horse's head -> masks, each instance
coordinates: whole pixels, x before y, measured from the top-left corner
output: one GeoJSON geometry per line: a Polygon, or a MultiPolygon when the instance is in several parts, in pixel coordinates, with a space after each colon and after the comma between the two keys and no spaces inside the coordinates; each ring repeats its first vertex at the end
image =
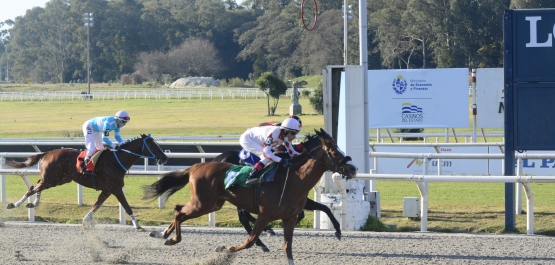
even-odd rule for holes
{"type": "Polygon", "coordinates": [[[168,158],[166,154],[161,148],[158,144],[150,135],[146,135],[142,134],[141,136],[143,140],[143,145],[146,145],[148,150],[154,158],[155,159],[157,164],[160,165],[166,164],[168,158]]]}
{"type": "Polygon", "coordinates": [[[149,135],[141,134],[141,138],[137,138],[129,140],[121,145],[118,150],[132,154],[140,157],[151,158],[155,159],[157,164],[161,165],[166,163],[168,158],[164,151],[160,147],[154,139],[149,135]]]}
{"type": "Polygon", "coordinates": [[[345,154],[337,145],[331,136],[322,129],[319,131],[315,130],[316,134],[317,135],[309,136],[304,144],[306,148],[310,153],[318,147],[325,151],[325,155],[323,159],[327,159],[329,161],[320,161],[321,163],[326,165],[329,171],[331,171],[342,174],[348,179],[352,178],[356,176],[357,168],[352,161],[350,157],[345,155],[345,154]],[[317,141],[318,138],[321,141],[317,141]]]}

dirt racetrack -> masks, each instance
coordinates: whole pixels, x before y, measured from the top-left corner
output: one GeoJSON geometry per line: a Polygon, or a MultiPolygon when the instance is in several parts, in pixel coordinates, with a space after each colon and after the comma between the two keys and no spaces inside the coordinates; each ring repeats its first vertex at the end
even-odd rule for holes
{"type": "MultiPolygon", "coordinates": [[[[113,225],[96,225],[92,230],[85,230],[79,225],[71,225],[34,222],[0,222],[0,264],[214,264],[287,264],[287,260],[283,247],[282,230],[276,229],[277,236],[261,237],[271,251],[267,253],[256,247],[230,255],[214,252],[215,247],[237,245],[246,241],[246,232],[238,228],[183,227],[183,241],[175,246],[165,246],[163,240],[149,237],[147,232],[136,232],[131,226],[113,225]]],[[[555,264],[555,257],[553,249],[555,238],[541,236],[507,235],[446,234],[432,233],[401,233],[343,232],[342,241],[336,240],[331,230],[295,229],[293,252],[296,264],[324,265],[339,264],[555,264]]],[[[143,227],[149,231],[163,231],[165,227],[143,227]]]]}

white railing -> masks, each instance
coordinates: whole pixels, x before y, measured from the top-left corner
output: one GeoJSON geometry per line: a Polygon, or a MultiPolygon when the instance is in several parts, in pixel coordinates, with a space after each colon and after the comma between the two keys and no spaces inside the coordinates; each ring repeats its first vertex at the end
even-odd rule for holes
{"type": "MultiPolygon", "coordinates": [[[[91,91],[92,100],[120,100],[149,99],[158,100],[163,99],[167,100],[172,99],[182,100],[183,99],[209,100],[222,99],[253,99],[266,98],[266,94],[258,88],[240,89],[242,88],[207,88],[203,89],[171,89],[149,90],[112,91],[106,90],[91,91]]],[[[35,91],[33,92],[0,92],[0,101],[63,101],[86,100],[90,100],[90,96],[86,92],[76,91],[35,91]]],[[[284,95],[281,95],[281,98],[290,98],[292,93],[292,89],[288,89],[284,95]]],[[[301,90],[307,90],[313,93],[314,89],[308,88],[302,88],[301,90]]]]}
{"type": "MultiPolygon", "coordinates": [[[[524,191],[527,198],[527,235],[534,235],[534,199],[530,183],[551,183],[555,182],[555,176],[522,176],[523,162],[524,159],[555,159],[555,154],[514,154],[517,161],[517,176],[477,176],[455,175],[429,175],[429,159],[504,159],[504,154],[448,154],[426,153],[396,153],[372,152],[369,157],[406,158],[416,158],[421,159],[424,163],[424,174],[420,175],[410,174],[380,174],[373,170],[370,174],[359,174],[353,179],[362,180],[378,180],[401,181],[413,181],[417,186],[421,196],[421,232],[427,231],[428,208],[428,187],[427,182],[488,182],[511,183],[517,183],[516,204],[515,210],[517,214],[521,214],[521,207],[522,187],[524,187],[524,191]]],[[[340,190],[341,198],[341,202],[338,208],[340,209],[344,208],[342,203],[347,201],[347,194],[340,175],[334,173],[333,180],[340,190]]]]}

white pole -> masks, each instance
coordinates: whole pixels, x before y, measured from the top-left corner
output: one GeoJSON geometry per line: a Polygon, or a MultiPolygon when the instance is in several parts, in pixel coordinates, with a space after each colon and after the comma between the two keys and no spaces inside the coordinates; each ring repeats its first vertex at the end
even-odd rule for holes
{"type": "Polygon", "coordinates": [[[82,185],[78,184],[77,185],[77,194],[78,206],[83,206],[84,204],[83,193],[83,189],[82,185]]]}
{"type": "Polygon", "coordinates": [[[477,135],[476,136],[477,126],[477,110],[476,99],[477,95],[476,90],[476,69],[472,69],[472,101],[473,121],[473,125],[472,142],[475,143],[477,135]]]}
{"type": "MultiPolygon", "coordinates": [[[[368,47],[367,40],[368,36],[367,31],[367,0],[359,0],[359,36],[360,58],[360,64],[363,69],[363,74],[364,104],[364,138],[366,142],[364,146],[364,153],[365,161],[364,168],[361,168],[361,172],[365,172],[366,173],[370,172],[370,162],[369,158],[370,150],[368,142],[369,138],[369,133],[368,131],[369,127],[368,112],[369,114],[368,95],[368,47]]],[[[365,181],[365,186],[366,190],[371,190],[371,187],[376,190],[376,184],[375,179],[371,181],[365,181]]]]}
{"type": "Polygon", "coordinates": [[[343,53],[344,57],[344,65],[348,65],[347,52],[348,45],[347,44],[348,39],[347,34],[348,30],[347,21],[348,23],[347,12],[347,1],[345,0],[343,0],[343,14],[344,32],[344,49],[343,53]]]}
{"type": "MultiPolygon", "coordinates": [[[[121,204],[120,202],[119,207],[119,216],[121,226],[126,224],[126,214],[125,210],[121,204]]],[[[125,191],[123,187],[122,190],[125,197],[125,191]]]]}
{"type": "MultiPolygon", "coordinates": [[[[6,178],[4,174],[0,174],[0,201],[1,203],[5,203],[6,201],[6,178]]],[[[5,164],[5,158],[4,156],[0,156],[0,169],[2,169],[4,164],[5,164]]]]}

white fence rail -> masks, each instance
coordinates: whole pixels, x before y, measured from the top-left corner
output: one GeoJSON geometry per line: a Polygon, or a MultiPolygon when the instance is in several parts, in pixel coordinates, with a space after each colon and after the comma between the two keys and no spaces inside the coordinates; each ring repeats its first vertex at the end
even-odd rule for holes
{"type": "MultiPolygon", "coordinates": [[[[172,99],[182,100],[183,99],[209,100],[224,99],[253,99],[266,98],[266,94],[257,88],[243,89],[209,88],[203,89],[171,89],[149,90],[139,91],[135,90],[127,91],[109,91],[105,90],[95,91],[91,91],[92,98],[95,100],[122,100],[145,99],[152,99],[156,100],[165,99],[167,100],[172,99]]],[[[90,99],[89,95],[79,91],[42,91],[38,92],[0,92],[0,101],[65,101],[86,100],[90,99]]],[[[286,98],[290,98],[292,93],[292,89],[288,89],[281,97],[286,98]]],[[[314,89],[308,88],[300,90],[307,90],[313,93],[314,89]]]]}
{"type": "MultiPolygon", "coordinates": [[[[551,183],[555,182],[555,176],[522,176],[523,159],[555,159],[555,154],[516,154],[517,164],[517,176],[478,176],[456,175],[432,175],[428,174],[429,166],[429,159],[504,159],[504,154],[448,154],[426,153],[396,153],[374,152],[369,155],[375,158],[381,157],[396,158],[416,158],[424,160],[424,174],[420,175],[410,174],[381,174],[377,172],[376,167],[371,174],[358,174],[354,179],[363,180],[413,181],[417,186],[421,196],[421,232],[427,231],[428,208],[428,182],[487,182],[510,183],[517,183],[516,204],[515,212],[519,215],[522,211],[522,187],[524,187],[525,194],[527,198],[527,235],[534,235],[534,197],[529,183],[551,183]]],[[[340,190],[341,196],[341,202],[346,201],[347,194],[341,176],[334,174],[333,179],[340,190]]]]}

